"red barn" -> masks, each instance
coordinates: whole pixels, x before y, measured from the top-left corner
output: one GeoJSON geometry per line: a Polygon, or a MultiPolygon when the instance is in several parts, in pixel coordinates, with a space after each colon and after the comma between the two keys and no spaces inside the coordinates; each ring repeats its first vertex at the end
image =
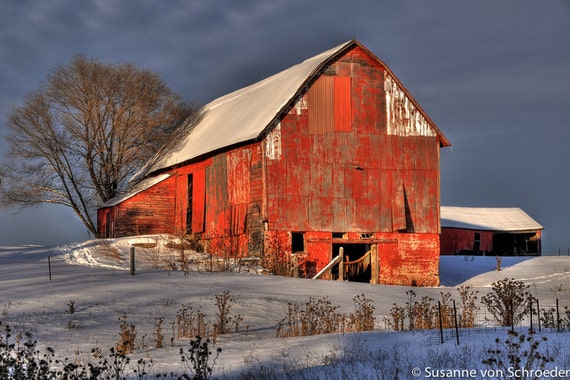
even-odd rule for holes
{"type": "Polygon", "coordinates": [[[541,231],[545,228],[537,222],[520,208],[491,208],[469,207],[441,206],[441,255],[456,255],[461,254],[474,255],[483,255],[487,254],[504,256],[519,255],[541,255],[541,231]]]}
{"type": "MultiPolygon", "coordinates": [[[[418,285],[437,285],[440,244],[440,176],[439,149],[451,144],[388,67],[358,41],[351,40],[259,82],[216,99],[204,107],[201,116],[175,146],[163,152],[145,166],[136,177],[143,180],[133,192],[109,202],[98,210],[98,227],[101,234],[110,237],[158,233],[187,234],[200,241],[208,251],[219,255],[260,257],[266,265],[276,268],[283,264],[292,265],[295,275],[311,277],[327,265],[343,247],[346,274],[349,279],[389,284],[418,285]]],[[[329,276],[338,275],[338,269],[333,269],[329,276]]]]}

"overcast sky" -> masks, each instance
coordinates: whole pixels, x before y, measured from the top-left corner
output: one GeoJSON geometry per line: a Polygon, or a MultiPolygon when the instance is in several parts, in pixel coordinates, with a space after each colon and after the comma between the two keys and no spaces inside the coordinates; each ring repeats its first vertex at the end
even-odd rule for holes
{"type": "MultiPolygon", "coordinates": [[[[158,72],[169,86],[186,100],[203,103],[264,78],[352,38],[358,39],[389,66],[453,144],[452,148],[443,148],[441,158],[442,204],[462,206],[521,207],[545,227],[543,251],[566,252],[570,246],[570,0],[532,1],[379,1],[244,0],[240,1],[160,0],[22,0],[0,2],[0,131],[4,136],[6,115],[10,105],[19,105],[26,94],[34,90],[55,66],[68,63],[78,53],[107,62],[134,62],[138,67],[158,72]]],[[[56,244],[87,239],[87,233],[72,213],[61,207],[43,207],[14,215],[12,211],[0,210],[0,245],[29,244],[56,244]]],[[[0,154],[8,148],[2,138],[0,154]]]]}

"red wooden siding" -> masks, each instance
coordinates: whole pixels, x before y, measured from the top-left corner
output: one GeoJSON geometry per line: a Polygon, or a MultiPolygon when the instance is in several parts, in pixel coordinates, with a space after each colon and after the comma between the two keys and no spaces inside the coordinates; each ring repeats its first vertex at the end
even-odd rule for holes
{"type": "Polygon", "coordinates": [[[479,234],[479,251],[486,252],[490,252],[493,248],[493,231],[482,231],[465,229],[451,228],[442,228],[441,235],[441,255],[452,255],[466,251],[473,251],[475,247],[476,238],[475,234],[479,234]]]}
{"type": "Polygon", "coordinates": [[[104,208],[98,210],[99,231],[107,231],[110,237],[118,237],[132,235],[157,234],[164,233],[173,233],[172,228],[175,217],[175,209],[174,209],[176,189],[176,177],[169,177],[163,181],[136,195],[112,207],[104,208]]]}

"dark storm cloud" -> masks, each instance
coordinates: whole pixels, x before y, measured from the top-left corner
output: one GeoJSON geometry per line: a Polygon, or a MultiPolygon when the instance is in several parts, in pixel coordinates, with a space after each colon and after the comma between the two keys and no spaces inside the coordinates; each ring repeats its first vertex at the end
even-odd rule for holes
{"type": "MultiPolygon", "coordinates": [[[[249,0],[237,2],[170,0],[123,0],[49,1],[25,0],[0,3],[0,118],[4,119],[10,104],[19,103],[27,93],[35,89],[56,65],[68,63],[78,52],[107,62],[131,62],[159,73],[170,86],[187,100],[205,102],[266,77],[352,38],[357,38],[390,67],[451,141],[454,148],[442,150],[442,203],[470,206],[513,206],[523,208],[545,226],[545,249],[553,251],[570,245],[569,216],[570,212],[569,188],[570,100],[570,7],[567,1],[497,1],[461,2],[449,0],[393,2],[389,1],[271,1],[249,0]]],[[[38,240],[85,238],[77,233],[77,221],[68,213],[44,212],[40,209],[19,218],[1,214],[0,246],[5,241],[26,243],[30,239],[18,233],[22,225],[59,225],[57,230],[33,227],[38,240]],[[17,224],[19,228],[3,228],[8,223],[17,224]]]]}

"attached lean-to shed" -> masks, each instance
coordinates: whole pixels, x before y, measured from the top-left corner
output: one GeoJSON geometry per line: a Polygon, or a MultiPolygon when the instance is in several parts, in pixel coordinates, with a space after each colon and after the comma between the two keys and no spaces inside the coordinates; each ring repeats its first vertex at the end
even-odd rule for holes
{"type": "Polygon", "coordinates": [[[520,208],[484,208],[441,206],[441,255],[472,254],[512,255],[541,255],[541,231],[545,228],[537,222],[520,208]]]}
{"type": "Polygon", "coordinates": [[[187,132],[175,145],[164,150],[146,165],[134,178],[143,182],[141,191],[107,203],[98,212],[99,231],[107,236],[163,233],[184,234],[199,241],[208,252],[228,257],[258,257],[268,267],[277,272],[311,278],[343,251],[343,271],[339,274],[337,265],[325,276],[377,283],[415,285],[438,285],[440,182],[439,149],[451,144],[388,67],[358,41],[351,40],[259,82],[216,99],[204,107],[199,117],[182,126],[187,132]]]}

